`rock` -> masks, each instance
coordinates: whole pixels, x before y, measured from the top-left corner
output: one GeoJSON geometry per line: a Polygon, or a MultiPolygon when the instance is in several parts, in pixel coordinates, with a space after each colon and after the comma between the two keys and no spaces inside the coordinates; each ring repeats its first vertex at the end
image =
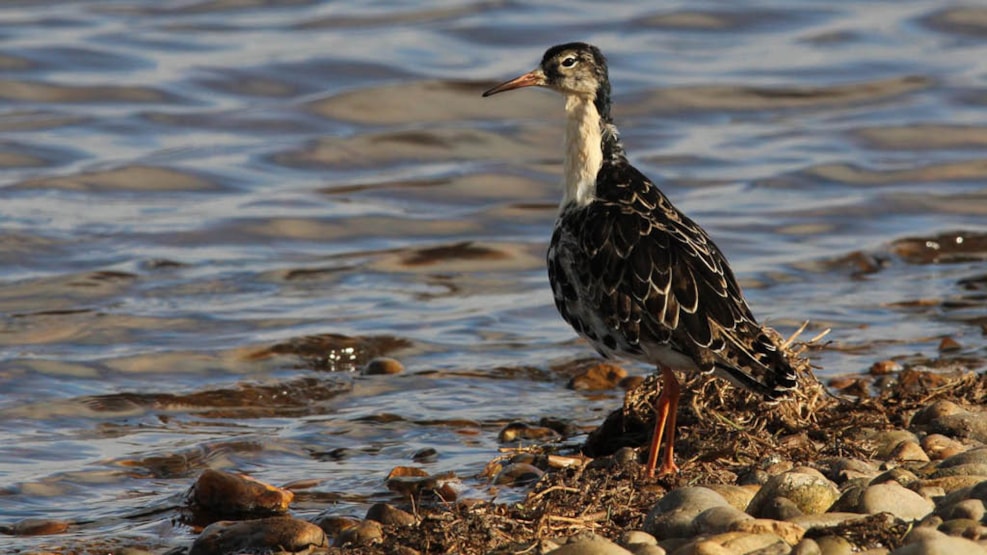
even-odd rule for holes
{"type": "Polygon", "coordinates": [[[220,521],[207,526],[196,539],[189,550],[188,555],[222,555],[244,552],[286,551],[292,553],[309,553],[315,549],[328,546],[324,531],[314,524],[287,516],[278,516],[260,519],[239,521],[220,521]]]}
{"type": "Polygon", "coordinates": [[[907,487],[918,480],[917,476],[913,473],[903,468],[893,468],[876,476],[868,485],[874,485],[889,482],[894,482],[900,485],[907,487]]]}
{"type": "Polygon", "coordinates": [[[619,366],[610,363],[600,362],[590,366],[572,378],[571,378],[566,387],[579,391],[596,391],[614,389],[627,376],[627,372],[619,366]]]}
{"type": "Polygon", "coordinates": [[[411,526],[416,524],[417,520],[414,515],[385,503],[376,503],[368,509],[365,519],[375,521],[383,525],[404,526],[411,526]]]}
{"type": "Polygon", "coordinates": [[[761,486],[767,482],[770,478],[770,475],[765,471],[761,469],[753,469],[739,476],[737,484],[743,486],[761,486]]]}
{"type": "Polygon", "coordinates": [[[634,555],[665,555],[667,554],[666,550],[656,544],[657,545],[639,544],[633,544],[627,548],[634,555]]]}
{"type": "Polygon", "coordinates": [[[731,531],[744,532],[755,534],[772,534],[783,539],[789,546],[794,546],[801,540],[805,533],[805,529],[798,525],[790,522],[768,519],[748,519],[744,520],[739,520],[734,523],[731,531]]]}
{"type": "Polygon", "coordinates": [[[822,555],[820,546],[812,539],[805,538],[793,547],[791,555],[822,555]]]}
{"type": "Polygon", "coordinates": [[[741,511],[745,510],[761,486],[757,485],[749,485],[745,486],[721,484],[713,484],[704,486],[720,494],[733,507],[741,511]]]}
{"type": "Polygon", "coordinates": [[[327,536],[332,539],[336,539],[344,531],[357,526],[361,523],[360,519],[352,517],[336,515],[319,516],[314,523],[324,530],[327,536]]]}
{"type": "Polygon", "coordinates": [[[692,521],[701,513],[710,508],[718,506],[729,506],[729,504],[721,495],[710,489],[702,487],[687,487],[673,490],[665,494],[651,510],[645,519],[643,529],[658,539],[682,537],[689,537],[692,531],[692,521]]]}
{"type": "Polygon", "coordinates": [[[899,443],[893,448],[889,456],[889,460],[900,461],[916,461],[927,462],[931,459],[917,442],[907,440],[899,443]]]}
{"type": "Polygon", "coordinates": [[[789,520],[807,530],[839,526],[850,521],[866,518],[866,515],[856,513],[842,512],[827,513],[811,515],[804,515],[793,518],[789,520]]]}
{"type": "Polygon", "coordinates": [[[924,411],[920,409],[912,419],[912,425],[925,432],[942,434],[954,438],[972,439],[982,443],[987,442],[987,417],[981,412],[972,412],[961,408],[954,404],[947,401],[938,401],[924,411]],[[940,415],[943,411],[948,413],[940,415]],[[945,403],[950,405],[941,406],[945,403]]]}
{"type": "Polygon", "coordinates": [[[798,506],[792,501],[785,497],[777,497],[770,500],[763,506],[761,516],[764,518],[779,520],[788,520],[796,516],[804,514],[798,506]]]}
{"type": "Polygon", "coordinates": [[[921,445],[931,460],[942,460],[966,451],[967,447],[957,441],[940,434],[930,434],[921,439],[921,445]]]}
{"type": "Polygon", "coordinates": [[[543,441],[552,441],[560,438],[560,435],[554,430],[550,428],[541,426],[533,426],[520,422],[512,422],[504,427],[498,434],[498,441],[502,443],[509,443],[522,440],[543,441]]]}
{"type": "Polygon", "coordinates": [[[270,514],[286,512],[294,496],[293,492],[272,486],[246,476],[210,469],[205,469],[192,487],[190,498],[196,508],[206,511],[214,515],[239,516],[250,514],[270,514]]]}
{"type": "Polygon", "coordinates": [[[936,478],[951,476],[969,475],[976,476],[987,476],[987,464],[981,463],[968,463],[938,468],[931,477],[936,478]]]}
{"type": "Polygon", "coordinates": [[[622,533],[619,543],[624,546],[628,546],[636,544],[657,545],[657,541],[655,537],[643,531],[637,530],[630,530],[622,533]]]}
{"type": "Polygon", "coordinates": [[[983,555],[987,553],[987,549],[968,539],[948,536],[940,532],[935,531],[931,534],[923,534],[911,541],[916,532],[926,528],[920,528],[912,531],[906,538],[906,544],[891,552],[891,555],[983,555]]]}
{"type": "Polygon", "coordinates": [[[962,345],[957,341],[953,338],[949,336],[946,336],[942,338],[938,347],[939,352],[953,352],[962,350],[962,345]]]}
{"type": "Polygon", "coordinates": [[[868,514],[875,514],[883,512],[888,512],[901,519],[907,521],[919,520],[932,512],[935,508],[935,504],[931,501],[922,497],[913,491],[905,488],[896,482],[887,482],[870,486],[862,493],[859,502],[859,511],[868,514]]]}
{"type": "Polygon", "coordinates": [[[857,459],[842,457],[838,457],[819,461],[826,467],[825,476],[841,485],[851,479],[864,477],[868,478],[872,478],[879,473],[878,469],[871,463],[857,459]]]}
{"type": "Polygon", "coordinates": [[[885,375],[901,371],[903,368],[900,363],[890,359],[874,362],[868,371],[872,375],[885,375]]]}
{"type": "Polygon", "coordinates": [[[860,505],[860,500],[867,487],[863,486],[855,485],[846,488],[838,500],[830,507],[829,511],[834,512],[857,512],[860,505]]]}
{"type": "Polygon", "coordinates": [[[690,542],[675,550],[672,555],[745,555],[749,554],[766,555],[786,555],[791,552],[791,547],[780,538],[772,534],[752,534],[744,532],[727,532],[697,539],[690,542]]]}
{"type": "Polygon", "coordinates": [[[555,549],[549,551],[547,555],[632,555],[632,552],[606,539],[594,534],[582,534],[569,538],[565,544],[555,549]]]}
{"type": "Polygon", "coordinates": [[[59,534],[68,530],[70,526],[68,522],[59,520],[43,518],[27,518],[16,522],[9,526],[0,526],[0,533],[18,536],[33,536],[59,534]]]}
{"type": "Polygon", "coordinates": [[[785,497],[792,501],[803,513],[816,514],[825,512],[839,497],[839,492],[835,485],[816,472],[815,474],[794,470],[781,474],[772,476],[756,494],[748,507],[747,512],[755,516],[762,516],[769,502],[775,497],[785,497]]]}
{"type": "Polygon", "coordinates": [[[838,536],[832,535],[826,535],[814,539],[820,549],[822,555],[851,555],[853,551],[853,547],[848,540],[838,536]]]}
{"type": "Polygon", "coordinates": [[[405,369],[404,365],[399,361],[395,359],[386,357],[379,357],[369,360],[361,371],[361,375],[393,375],[402,373],[405,369]]]}
{"type": "Polygon", "coordinates": [[[739,521],[748,520],[753,520],[752,516],[731,506],[716,506],[708,509],[697,515],[693,522],[693,534],[700,534],[709,535],[727,532],[732,530],[732,526],[739,521]]]}
{"type": "Polygon", "coordinates": [[[952,536],[957,536],[975,540],[987,537],[985,533],[987,529],[978,521],[970,519],[959,518],[955,519],[945,520],[937,529],[946,534],[952,536]]]}
{"type": "Polygon", "coordinates": [[[523,463],[515,463],[506,465],[497,473],[492,482],[497,485],[519,486],[529,484],[538,480],[545,472],[531,464],[523,463]]]}
{"type": "Polygon", "coordinates": [[[348,547],[367,546],[377,544],[383,542],[383,530],[380,522],[372,520],[365,520],[360,522],[357,526],[343,531],[338,537],[336,543],[342,547],[348,547]]]}
{"type": "Polygon", "coordinates": [[[435,462],[438,458],[438,453],[436,449],[428,447],[430,448],[424,448],[419,450],[412,455],[412,461],[419,463],[424,463],[435,462]]]}
{"type": "Polygon", "coordinates": [[[973,487],[987,480],[987,476],[956,475],[958,476],[950,476],[921,480],[911,486],[913,487],[926,488],[931,488],[935,487],[942,488],[946,494],[965,488],[973,487]]]}
{"type": "Polygon", "coordinates": [[[956,466],[974,464],[987,464],[987,446],[968,450],[945,459],[940,462],[937,468],[942,469],[956,466]]]}
{"type": "Polygon", "coordinates": [[[906,430],[889,430],[887,431],[879,431],[870,435],[868,439],[874,442],[877,450],[875,457],[881,460],[889,460],[894,449],[902,442],[907,441],[918,444],[918,438],[913,432],[906,430]]]}

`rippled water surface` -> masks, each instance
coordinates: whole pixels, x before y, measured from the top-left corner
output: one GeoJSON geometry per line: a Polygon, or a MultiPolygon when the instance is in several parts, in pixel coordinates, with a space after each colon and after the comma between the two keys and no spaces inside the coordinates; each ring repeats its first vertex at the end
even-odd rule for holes
{"type": "Polygon", "coordinates": [[[561,100],[534,89],[481,99],[484,88],[530,69],[551,44],[580,39],[598,44],[610,58],[618,123],[633,161],[710,232],[730,259],[758,316],[787,334],[808,319],[811,333],[829,327],[832,344],[813,355],[822,378],[865,371],[875,361],[980,368],[987,346],[987,9],[932,0],[892,2],[638,2],[632,3],[374,2],[207,0],[156,2],[80,1],[17,1],[0,4],[0,449],[0,526],[39,516],[70,522],[68,531],[54,536],[0,537],[0,550],[71,545],[103,537],[162,549],[188,544],[193,531],[174,516],[182,494],[204,467],[236,470],[276,484],[316,480],[297,494],[296,515],[361,514],[375,501],[393,499],[382,477],[424,447],[438,450],[429,472],[456,471],[468,489],[483,486],[471,479],[497,451],[497,431],[508,421],[562,416],[590,428],[620,403],[620,391],[591,396],[566,389],[565,363],[594,354],[555,314],[542,262],[559,196],[561,100]],[[359,376],[361,366],[378,354],[399,358],[407,369],[397,376],[359,376]],[[948,335],[962,348],[940,355],[937,346],[948,335]]]}

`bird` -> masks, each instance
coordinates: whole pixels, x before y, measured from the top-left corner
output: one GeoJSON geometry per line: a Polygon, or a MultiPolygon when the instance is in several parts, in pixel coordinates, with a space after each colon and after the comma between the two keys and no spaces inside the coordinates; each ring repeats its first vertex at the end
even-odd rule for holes
{"type": "Polygon", "coordinates": [[[777,334],[767,333],[755,318],[726,259],[705,230],[674,206],[656,184],[630,163],[611,113],[611,90],[607,61],[600,49],[587,43],[575,42],[549,47],[537,68],[484,91],[483,97],[527,87],[543,87],[563,95],[566,119],[564,139],[563,193],[546,258],[555,305],[563,319],[605,358],[624,358],[653,365],[660,374],[660,393],[655,402],[656,419],[644,473],[654,479],[659,450],[664,436],[665,446],[658,477],[680,472],[674,458],[676,414],[682,387],[674,371],[711,373],[774,401],[797,386],[797,375],[777,334]]]}

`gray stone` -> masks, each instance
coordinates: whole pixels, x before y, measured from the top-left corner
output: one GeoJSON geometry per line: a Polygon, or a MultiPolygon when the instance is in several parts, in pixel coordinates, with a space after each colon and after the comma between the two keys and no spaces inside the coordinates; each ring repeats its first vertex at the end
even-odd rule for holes
{"type": "Polygon", "coordinates": [[[886,512],[890,513],[899,518],[907,521],[920,519],[931,513],[935,508],[935,504],[931,501],[922,497],[913,491],[905,488],[896,482],[889,482],[870,486],[861,495],[859,507],[860,512],[871,514],[886,512]]]}
{"type": "Polygon", "coordinates": [[[939,531],[951,536],[958,536],[973,539],[977,539],[985,537],[985,527],[979,521],[970,519],[959,518],[944,521],[938,528],[939,531]]]}
{"type": "Polygon", "coordinates": [[[840,497],[829,509],[830,512],[854,512],[858,511],[863,493],[868,487],[856,485],[847,488],[843,491],[840,497]]]}
{"type": "Polygon", "coordinates": [[[879,431],[874,433],[868,437],[876,446],[876,453],[875,457],[880,460],[886,460],[890,459],[895,448],[902,442],[909,441],[917,444],[919,440],[912,431],[900,430],[879,431]]]}
{"type": "Polygon", "coordinates": [[[752,516],[731,506],[716,506],[706,510],[699,514],[693,521],[693,534],[697,535],[702,534],[712,535],[730,531],[735,523],[742,520],[753,520],[752,516]]]}
{"type": "Polygon", "coordinates": [[[728,502],[719,494],[707,488],[699,487],[687,487],[673,490],[665,494],[651,510],[645,519],[643,529],[658,539],[681,537],[688,537],[692,532],[692,521],[701,513],[710,508],[718,506],[729,506],[728,502]]]}
{"type": "Polygon", "coordinates": [[[780,520],[786,520],[804,514],[798,506],[792,501],[785,497],[777,497],[768,501],[762,508],[762,518],[766,518],[780,520]]]}
{"type": "Polygon", "coordinates": [[[770,477],[754,497],[747,509],[748,513],[758,517],[763,516],[768,505],[774,498],[784,497],[792,501],[805,514],[816,514],[825,512],[839,497],[839,491],[834,484],[817,472],[811,473],[798,469],[770,477]]]}
{"type": "Polygon", "coordinates": [[[635,555],[666,555],[667,552],[661,547],[657,545],[643,544],[637,543],[639,544],[632,544],[626,548],[635,555]]]}

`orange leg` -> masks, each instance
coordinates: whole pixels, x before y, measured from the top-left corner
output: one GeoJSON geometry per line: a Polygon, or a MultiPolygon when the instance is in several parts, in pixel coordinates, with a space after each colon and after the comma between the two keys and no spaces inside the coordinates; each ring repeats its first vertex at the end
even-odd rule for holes
{"type": "Polygon", "coordinates": [[[662,390],[656,402],[656,422],[652,438],[646,470],[647,477],[654,477],[657,460],[662,437],[666,436],[666,446],[662,464],[659,470],[659,475],[674,473],[680,469],[675,465],[673,456],[676,415],[681,388],[674,374],[670,368],[660,366],[662,377],[662,390]]]}

